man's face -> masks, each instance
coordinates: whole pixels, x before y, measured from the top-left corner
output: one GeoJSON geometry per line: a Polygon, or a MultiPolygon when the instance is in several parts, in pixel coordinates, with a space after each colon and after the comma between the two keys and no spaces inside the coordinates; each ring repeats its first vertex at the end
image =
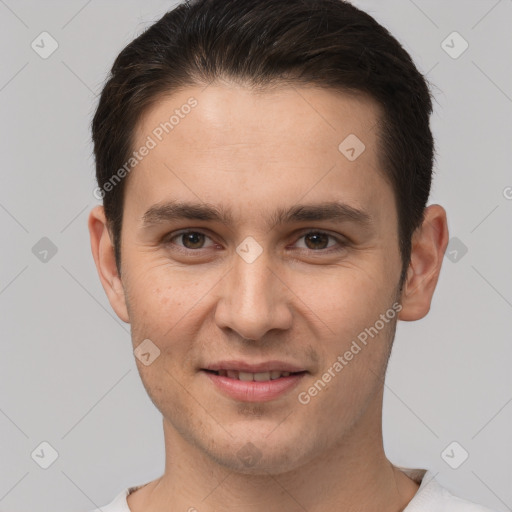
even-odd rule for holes
{"type": "Polygon", "coordinates": [[[159,348],[161,354],[148,367],[137,361],[143,384],[167,424],[202,453],[231,469],[248,472],[280,472],[298,467],[339,445],[355,425],[362,438],[379,429],[382,380],[394,331],[393,310],[402,263],[399,252],[395,203],[391,187],[382,177],[377,144],[378,107],[368,99],[312,88],[286,88],[258,94],[237,86],[211,85],[205,89],[191,88],[163,99],[147,112],[137,128],[134,150],[147,143],[149,136],[157,143],[129,175],[125,196],[122,236],[122,279],[134,348],[147,338],[159,348]],[[250,401],[225,395],[203,369],[226,359],[249,362],[284,361],[307,371],[290,389],[271,399],[250,401]],[[174,218],[145,213],[170,202],[206,205],[231,214],[229,221],[174,218]],[[293,217],[279,220],[277,213],[327,203],[342,204],[364,213],[330,218],[293,217]],[[154,130],[178,109],[182,114],[172,130],[159,141],[154,130]],[[196,107],[182,109],[191,96],[197,100],[196,107]],[[351,137],[340,152],[339,145],[353,133],[364,145],[351,137]],[[242,455],[247,452],[253,460],[249,468],[242,455]],[[352,348],[353,358],[343,357],[352,348]]]}

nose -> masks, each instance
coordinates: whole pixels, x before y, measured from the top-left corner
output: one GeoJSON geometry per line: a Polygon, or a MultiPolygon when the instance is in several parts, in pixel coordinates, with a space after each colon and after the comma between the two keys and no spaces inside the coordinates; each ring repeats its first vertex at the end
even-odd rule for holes
{"type": "Polygon", "coordinates": [[[215,319],[217,327],[234,331],[243,338],[251,340],[258,340],[263,338],[267,332],[275,329],[282,330],[290,329],[292,322],[292,314],[290,308],[291,292],[285,284],[283,277],[279,275],[279,270],[270,266],[264,251],[256,260],[249,263],[235,253],[232,268],[221,281],[220,295],[215,312],[215,319]]]}

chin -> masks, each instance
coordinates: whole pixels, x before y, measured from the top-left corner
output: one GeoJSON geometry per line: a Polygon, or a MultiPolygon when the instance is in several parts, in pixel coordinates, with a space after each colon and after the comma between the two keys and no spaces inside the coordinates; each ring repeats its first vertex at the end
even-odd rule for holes
{"type": "Polygon", "coordinates": [[[303,439],[296,440],[284,431],[282,436],[278,438],[275,431],[269,435],[267,429],[258,434],[253,427],[252,432],[241,435],[236,439],[226,439],[226,444],[215,441],[213,445],[206,450],[206,454],[218,464],[233,472],[250,475],[275,475],[284,473],[294,470],[307,462],[308,457],[303,451],[299,451],[298,447],[304,448],[303,439]]]}

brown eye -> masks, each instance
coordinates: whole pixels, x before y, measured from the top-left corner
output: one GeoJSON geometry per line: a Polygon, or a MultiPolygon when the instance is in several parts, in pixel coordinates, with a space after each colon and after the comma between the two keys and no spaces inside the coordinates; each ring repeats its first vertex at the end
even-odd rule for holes
{"type": "Polygon", "coordinates": [[[164,239],[164,243],[168,246],[174,246],[174,249],[196,251],[194,250],[206,249],[214,245],[210,238],[204,233],[197,231],[183,231],[164,239]],[[209,246],[205,241],[210,240],[209,246]]]}
{"type": "Polygon", "coordinates": [[[324,233],[317,233],[314,232],[306,234],[304,238],[305,238],[306,246],[310,249],[314,250],[319,249],[324,249],[327,247],[330,236],[324,233]]]}
{"type": "Polygon", "coordinates": [[[320,231],[310,231],[303,234],[298,240],[304,240],[303,244],[298,246],[299,248],[315,252],[331,252],[332,250],[336,250],[336,247],[341,250],[347,245],[342,237],[337,237],[328,233],[320,231]]]}
{"type": "Polygon", "coordinates": [[[187,233],[184,233],[180,235],[183,244],[186,248],[191,249],[197,249],[201,248],[204,242],[205,235],[201,233],[195,232],[191,232],[187,233]]]}

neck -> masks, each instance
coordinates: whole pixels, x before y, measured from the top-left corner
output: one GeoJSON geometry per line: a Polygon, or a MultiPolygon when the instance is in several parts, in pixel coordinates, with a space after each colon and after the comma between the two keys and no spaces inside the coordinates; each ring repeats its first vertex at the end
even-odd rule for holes
{"type": "Polygon", "coordinates": [[[418,485],[390,463],[383,450],[381,423],[381,397],[376,397],[376,406],[369,405],[365,413],[336,446],[326,446],[307,461],[287,471],[273,474],[263,469],[256,474],[241,473],[219,464],[206,453],[187,441],[170,423],[164,419],[164,431],[166,451],[166,463],[164,475],[128,496],[128,504],[132,512],[174,512],[180,510],[203,512],[212,512],[216,510],[254,512],[280,512],[284,510],[292,512],[317,512],[328,510],[378,512],[398,512],[403,510],[418,490],[418,485]]]}

